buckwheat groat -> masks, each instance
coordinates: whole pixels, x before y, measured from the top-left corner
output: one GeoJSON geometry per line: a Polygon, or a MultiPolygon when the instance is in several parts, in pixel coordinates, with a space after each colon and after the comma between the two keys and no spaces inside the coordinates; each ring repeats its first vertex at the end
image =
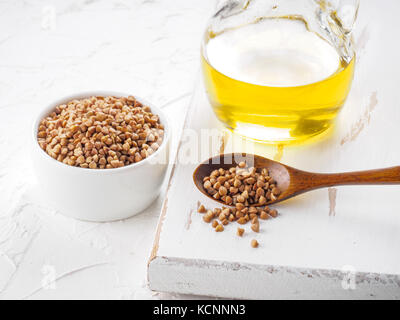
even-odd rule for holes
{"type": "Polygon", "coordinates": [[[252,241],[251,239],[251,247],[256,248],[260,245],[259,244],[257,240],[253,239],[252,241]]]}
{"type": "Polygon", "coordinates": [[[255,204],[264,205],[270,200],[275,201],[280,193],[275,181],[269,174],[268,169],[257,170],[253,167],[247,167],[246,162],[241,162],[238,166],[225,170],[221,168],[210,173],[210,176],[206,176],[203,180],[203,185],[206,191],[217,200],[221,200],[228,205],[243,205],[244,208],[255,204]]]}
{"type": "Polygon", "coordinates": [[[243,228],[238,228],[237,231],[237,235],[241,237],[242,237],[245,231],[243,228]]]}
{"type": "Polygon", "coordinates": [[[37,135],[39,146],[55,159],[67,165],[92,169],[108,169],[122,167],[145,159],[157,150],[163,141],[164,133],[164,126],[160,123],[158,115],[152,113],[150,107],[143,105],[132,96],[119,98],[111,96],[107,97],[93,97],[72,101],[55,107],[55,111],[42,120],[39,126],[37,135]]]}

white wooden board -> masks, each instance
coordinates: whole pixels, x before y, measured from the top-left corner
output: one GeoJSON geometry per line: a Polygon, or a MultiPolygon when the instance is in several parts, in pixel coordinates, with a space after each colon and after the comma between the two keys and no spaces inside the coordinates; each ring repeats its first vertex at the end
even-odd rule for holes
{"type": "Polygon", "coordinates": [[[152,290],[237,298],[400,298],[400,186],[339,187],[315,191],[285,202],[276,207],[281,214],[278,218],[261,223],[261,232],[255,235],[247,225],[245,235],[242,239],[235,235],[237,223],[228,225],[222,233],[215,233],[209,224],[204,223],[196,210],[199,201],[207,207],[215,208],[217,204],[209,200],[196,189],[192,181],[192,174],[198,163],[194,161],[187,162],[186,153],[190,146],[196,145],[198,162],[221,152],[253,152],[304,170],[323,172],[351,171],[400,165],[400,149],[398,140],[400,136],[400,91],[397,86],[400,69],[398,54],[400,47],[393,37],[400,24],[392,15],[400,9],[400,4],[394,0],[382,2],[374,1],[362,2],[356,34],[357,62],[355,78],[350,96],[331,136],[322,141],[299,147],[273,147],[246,142],[223,129],[212,112],[200,80],[191,104],[179,153],[161,215],[148,270],[149,285],[152,290]],[[199,137],[205,128],[217,130],[217,141],[209,148],[205,148],[206,140],[199,137]],[[258,249],[252,249],[249,242],[255,237],[261,245],[258,249]]]}

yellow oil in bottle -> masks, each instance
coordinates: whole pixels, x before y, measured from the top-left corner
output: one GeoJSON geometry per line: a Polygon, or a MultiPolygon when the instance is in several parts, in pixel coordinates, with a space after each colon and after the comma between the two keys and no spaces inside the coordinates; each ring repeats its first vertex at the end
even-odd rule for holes
{"type": "Polygon", "coordinates": [[[293,143],[302,142],[327,130],[333,123],[349,92],[354,72],[354,57],[348,63],[341,57],[336,49],[320,36],[308,30],[307,24],[302,19],[276,18],[274,19],[262,19],[252,24],[225,31],[219,34],[206,33],[202,53],[202,66],[207,94],[216,115],[227,127],[244,136],[271,143],[293,143]]]}

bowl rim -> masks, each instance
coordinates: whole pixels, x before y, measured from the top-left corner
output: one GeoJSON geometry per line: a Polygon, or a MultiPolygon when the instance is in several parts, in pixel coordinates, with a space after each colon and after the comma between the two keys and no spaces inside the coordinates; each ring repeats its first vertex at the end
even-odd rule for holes
{"type": "MultiPolygon", "coordinates": [[[[68,170],[79,171],[87,173],[93,172],[93,174],[109,174],[126,171],[131,169],[138,168],[148,163],[153,158],[159,154],[169,145],[170,133],[170,127],[168,118],[162,109],[158,107],[139,96],[124,92],[105,90],[94,90],[92,91],[84,91],[64,96],[46,104],[46,106],[36,113],[32,128],[32,136],[34,149],[45,161],[49,161],[63,169],[68,170]],[[122,97],[133,96],[141,103],[149,106],[152,110],[152,112],[160,117],[160,123],[164,125],[164,138],[162,143],[156,151],[148,157],[141,161],[117,168],[101,169],[94,169],[77,167],[68,165],[53,158],[42,149],[39,144],[37,138],[38,128],[41,120],[47,115],[51,113],[56,106],[67,102],[71,100],[91,97],[94,96],[102,96],[104,97],[109,96],[122,97]]],[[[168,164],[169,159],[166,159],[167,163],[168,164]]]]}

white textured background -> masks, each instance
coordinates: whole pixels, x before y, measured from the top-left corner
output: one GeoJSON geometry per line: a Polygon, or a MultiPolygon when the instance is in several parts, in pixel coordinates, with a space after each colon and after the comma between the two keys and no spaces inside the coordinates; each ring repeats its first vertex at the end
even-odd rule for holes
{"type": "Polygon", "coordinates": [[[46,204],[46,196],[39,193],[31,167],[29,151],[32,119],[39,110],[54,99],[80,91],[105,89],[132,93],[143,97],[166,110],[173,123],[176,143],[183,121],[185,109],[188,105],[198,71],[200,39],[207,20],[215,6],[213,0],[124,0],[22,1],[0,0],[0,299],[16,298],[55,299],[72,298],[127,299],[180,297],[149,292],[146,285],[146,268],[161,204],[161,198],[142,214],[130,219],[114,223],[87,223],[65,218],[46,204]]]}

